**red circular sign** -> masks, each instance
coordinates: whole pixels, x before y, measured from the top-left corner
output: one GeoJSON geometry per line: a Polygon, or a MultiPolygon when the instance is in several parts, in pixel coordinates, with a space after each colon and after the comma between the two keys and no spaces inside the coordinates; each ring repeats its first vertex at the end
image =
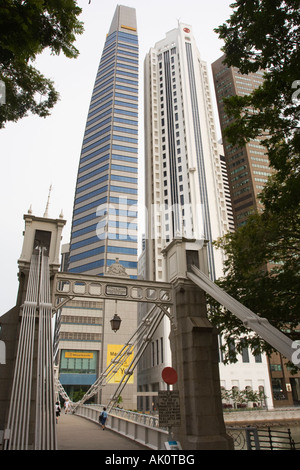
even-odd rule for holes
{"type": "Polygon", "coordinates": [[[178,378],[176,370],[171,367],[167,367],[163,369],[162,374],[162,379],[165,380],[163,381],[169,385],[173,385],[177,382],[178,378]]]}

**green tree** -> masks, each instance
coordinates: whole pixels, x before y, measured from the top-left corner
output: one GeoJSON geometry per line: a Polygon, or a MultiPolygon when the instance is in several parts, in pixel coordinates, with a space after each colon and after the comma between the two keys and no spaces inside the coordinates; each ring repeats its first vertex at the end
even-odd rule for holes
{"type": "Polygon", "coordinates": [[[62,52],[66,57],[75,58],[80,54],[74,45],[76,34],[83,34],[83,25],[78,18],[82,10],[77,4],[77,0],[2,0],[0,7],[0,80],[5,83],[6,97],[6,104],[0,106],[0,128],[4,127],[6,121],[17,121],[25,116],[30,112],[42,117],[46,117],[57,101],[59,97],[51,80],[43,76],[34,66],[34,62],[37,56],[48,48],[53,55],[58,55],[62,52]]]}
{"type": "Polygon", "coordinates": [[[77,402],[81,400],[84,396],[86,392],[84,392],[81,388],[80,390],[74,391],[73,390],[72,397],[71,396],[72,400],[72,401],[76,403],[77,402]]]}
{"type": "MultiPolygon", "coordinates": [[[[224,278],[218,280],[217,284],[228,293],[259,315],[266,318],[277,328],[291,335],[294,339],[298,339],[295,330],[299,323],[300,294],[299,290],[300,280],[299,272],[300,240],[299,209],[292,208],[288,211],[275,213],[266,211],[261,214],[254,214],[250,216],[246,225],[240,228],[236,232],[227,234],[224,238],[218,241],[217,246],[223,249],[226,256],[224,278]]],[[[241,353],[246,341],[255,355],[263,351],[271,351],[270,347],[263,341],[240,323],[242,322],[211,299],[211,304],[213,308],[211,312],[211,320],[218,328],[225,340],[225,357],[232,362],[235,356],[232,351],[241,353]],[[227,346],[233,341],[236,347],[233,351],[227,346]]]]}
{"type": "Polygon", "coordinates": [[[121,407],[123,402],[123,399],[121,395],[119,395],[116,402],[119,407],[121,407]]]}
{"type": "MultiPolygon", "coordinates": [[[[267,318],[275,326],[293,337],[299,321],[300,296],[299,289],[299,259],[300,215],[299,211],[300,193],[300,173],[299,169],[300,137],[299,129],[300,103],[295,92],[295,86],[300,88],[299,72],[300,68],[300,0],[238,0],[232,6],[234,12],[228,21],[215,30],[224,41],[225,61],[227,65],[236,67],[244,74],[264,70],[264,84],[250,95],[232,97],[225,100],[226,111],[233,119],[225,131],[225,138],[234,145],[242,146],[251,139],[258,137],[262,138],[275,173],[268,181],[260,196],[264,208],[262,212],[251,215],[246,225],[218,241],[217,245],[224,250],[227,257],[225,265],[225,277],[217,282],[223,289],[256,313],[267,318]]],[[[246,340],[254,354],[263,351],[271,352],[271,348],[256,335],[250,332],[230,313],[212,301],[213,307],[211,319],[223,335],[226,343],[235,342],[237,352],[241,352],[246,340]]],[[[226,356],[228,361],[235,360],[228,346],[226,356]]]]}

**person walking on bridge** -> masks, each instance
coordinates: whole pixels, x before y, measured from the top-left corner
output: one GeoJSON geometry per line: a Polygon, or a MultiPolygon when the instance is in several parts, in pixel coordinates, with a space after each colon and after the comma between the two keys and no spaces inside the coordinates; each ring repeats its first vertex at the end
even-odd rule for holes
{"type": "Polygon", "coordinates": [[[105,430],[105,426],[107,419],[108,415],[105,407],[103,407],[103,411],[101,412],[99,417],[99,421],[101,425],[103,430],[105,430]]]}
{"type": "Polygon", "coordinates": [[[60,415],[61,410],[59,401],[57,401],[55,406],[56,422],[57,423],[58,423],[58,419],[60,415]]]}

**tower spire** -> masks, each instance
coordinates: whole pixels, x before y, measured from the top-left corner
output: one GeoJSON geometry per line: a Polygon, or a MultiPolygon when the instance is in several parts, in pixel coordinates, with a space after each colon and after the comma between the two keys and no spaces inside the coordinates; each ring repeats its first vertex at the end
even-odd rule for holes
{"type": "Polygon", "coordinates": [[[52,189],[52,183],[49,188],[49,190],[47,202],[45,210],[43,217],[46,218],[48,217],[48,212],[50,200],[50,197],[52,189]]]}

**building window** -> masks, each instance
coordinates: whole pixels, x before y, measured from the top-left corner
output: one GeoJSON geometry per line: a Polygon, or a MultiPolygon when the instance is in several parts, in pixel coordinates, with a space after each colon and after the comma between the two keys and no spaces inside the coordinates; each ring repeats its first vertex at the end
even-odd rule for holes
{"type": "Polygon", "coordinates": [[[242,354],[242,359],[243,363],[249,363],[249,351],[247,347],[243,347],[242,354]]]}
{"type": "Polygon", "coordinates": [[[270,370],[272,371],[281,372],[282,370],[281,364],[271,364],[270,366],[270,370]]]}
{"type": "Polygon", "coordinates": [[[258,363],[262,363],[262,357],[260,353],[256,355],[255,358],[255,362],[258,363]]]}
{"type": "Polygon", "coordinates": [[[61,354],[60,369],[60,373],[96,374],[97,359],[98,355],[97,351],[82,351],[66,350],[62,350],[61,354]]]}
{"type": "Polygon", "coordinates": [[[154,342],[152,342],[151,345],[151,350],[152,364],[152,368],[155,364],[155,355],[154,342]]]}
{"type": "Polygon", "coordinates": [[[276,379],[272,379],[272,388],[274,400],[278,401],[287,399],[286,398],[286,396],[284,392],[283,381],[282,379],[278,378],[276,379]]]}

